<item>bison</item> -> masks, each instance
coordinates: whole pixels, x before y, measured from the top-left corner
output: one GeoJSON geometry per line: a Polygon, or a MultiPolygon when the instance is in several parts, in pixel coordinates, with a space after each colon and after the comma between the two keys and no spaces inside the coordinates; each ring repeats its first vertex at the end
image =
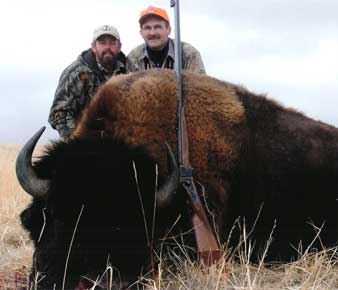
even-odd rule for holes
{"type": "MultiPolygon", "coordinates": [[[[46,288],[61,287],[64,282],[67,288],[75,288],[82,276],[94,277],[103,272],[108,263],[119,271],[122,281],[134,282],[140,274],[150,271],[155,250],[159,247],[175,250],[173,239],[182,235],[187,246],[195,247],[189,218],[191,214],[186,194],[179,184],[177,165],[175,159],[177,94],[175,72],[168,70],[152,70],[114,77],[102,86],[85,110],[69,141],[58,141],[49,145],[46,153],[32,164],[32,152],[43,130],[33,136],[22,149],[17,160],[17,177],[25,191],[33,196],[32,203],[21,213],[21,221],[35,245],[32,273],[32,279],[38,273],[44,274],[39,286],[46,288]]],[[[238,235],[232,228],[235,220],[241,219],[251,231],[251,239],[255,246],[257,257],[272,231],[272,242],[268,255],[269,259],[287,260],[298,255],[293,247],[323,244],[329,247],[337,244],[338,140],[338,128],[307,117],[301,113],[283,106],[265,96],[252,93],[243,87],[205,76],[184,72],[183,79],[184,103],[189,137],[191,162],[194,169],[194,178],[200,190],[215,221],[215,230],[223,243],[227,241],[230,229],[233,234],[229,244],[238,242],[238,235]],[[321,228],[319,243],[312,242],[317,233],[316,228],[321,228]]]]}

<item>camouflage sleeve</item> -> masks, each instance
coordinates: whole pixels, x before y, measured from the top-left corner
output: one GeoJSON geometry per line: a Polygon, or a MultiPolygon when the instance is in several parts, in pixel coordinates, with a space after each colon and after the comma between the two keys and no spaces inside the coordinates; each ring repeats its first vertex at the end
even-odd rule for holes
{"type": "Polygon", "coordinates": [[[135,72],[140,70],[140,69],[136,64],[135,60],[129,55],[128,55],[126,63],[126,69],[127,73],[131,72],[135,72]]]}
{"type": "Polygon", "coordinates": [[[145,68],[145,64],[143,58],[144,60],[145,54],[145,45],[144,43],[137,46],[130,51],[127,57],[127,72],[134,72],[142,70],[146,69],[145,68]]]}
{"type": "Polygon", "coordinates": [[[199,51],[189,44],[188,43],[184,43],[182,47],[183,53],[183,57],[184,69],[188,70],[192,72],[203,74],[207,74],[206,73],[203,61],[199,51]]]}
{"type": "Polygon", "coordinates": [[[52,127],[57,130],[62,138],[67,139],[76,127],[76,117],[79,111],[79,97],[81,94],[82,87],[82,83],[79,77],[79,71],[77,70],[71,65],[62,72],[55,94],[53,103],[50,112],[49,118],[48,120],[52,127]]]}

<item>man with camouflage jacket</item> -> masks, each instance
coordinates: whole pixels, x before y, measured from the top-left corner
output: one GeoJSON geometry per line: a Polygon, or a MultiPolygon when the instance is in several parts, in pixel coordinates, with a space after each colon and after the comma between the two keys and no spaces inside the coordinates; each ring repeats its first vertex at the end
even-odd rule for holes
{"type": "Polygon", "coordinates": [[[62,139],[67,140],[76,127],[77,122],[81,115],[83,109],[96,92],[99,86],[112,76],[126,73],[126,58],[121,49],[120,35],[116,28],[110,25],[103,25],[95,30],[92,43],[91,48],[83,52],[76,61],[69,65],[62,73],[58,84],[48,120],[52,127],[58,131],[62,139]]]}
{"type": "MultiPolygon", "coordinates": [[[[127,67],[127,71],[135,71],[154,68],[165,68],[174,69],[174,41],[169,36],[171,30],[169,17],[164,9],[152,6],[150,6],[141,12],[139,22],[141,28],[140,33],[143,38],[145,43],[134,48],[127,56],[128,60],[127,67]]],[[[190,44],[182,42],[182,67],[183,69],[198,73],[205,74],[205,68],[200,53],[190,44]]]]}

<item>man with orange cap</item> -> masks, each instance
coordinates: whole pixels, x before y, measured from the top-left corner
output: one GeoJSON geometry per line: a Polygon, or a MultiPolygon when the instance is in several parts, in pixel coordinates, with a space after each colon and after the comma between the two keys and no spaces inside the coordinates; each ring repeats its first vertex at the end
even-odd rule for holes
{"type": "MultiPolygon", "coordinates": [[[[170,21],[167,12],[163,9],[158,7],[150,6],[142,11],[139,19],[140,29],[140,33],[145,42],[145,43],[136,47],[128,54],[127,71],[136,71],[154,68],[164,68],[173,69],[175,60],[174,53],[174,40],[168,37],[171,31],[170,21]]],[[[188,70],[193,72],[205,74],[205,68],[200,53],[191,45],[181,41],[182,49],[182,69],[188,70]]]]}

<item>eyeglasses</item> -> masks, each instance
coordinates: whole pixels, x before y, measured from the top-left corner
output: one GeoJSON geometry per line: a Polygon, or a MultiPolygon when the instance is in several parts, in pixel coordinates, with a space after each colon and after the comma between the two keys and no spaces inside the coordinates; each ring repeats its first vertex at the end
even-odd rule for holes
{"type": "Polygon", "coordinates": [[[156,24],[152,26],[150,25],[146,25],[142,26],[142,30],[148,32],[150,32],[152,30],[156,31],[160,31],[164,29],[164,24],[156,24]]]}

